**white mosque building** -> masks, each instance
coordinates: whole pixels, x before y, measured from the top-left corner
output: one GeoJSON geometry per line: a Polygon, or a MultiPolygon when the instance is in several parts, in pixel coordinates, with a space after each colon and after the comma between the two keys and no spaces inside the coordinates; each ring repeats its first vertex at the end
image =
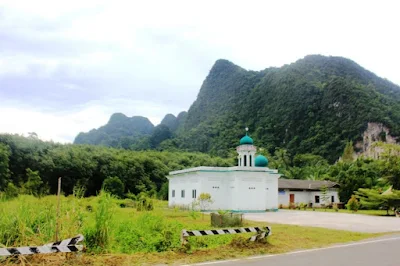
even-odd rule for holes
{"type": "Polygon", "coordinates": [[[203,166],[170,172],[168,177],[169,181],[169,206],[182,205],[190,206],[198,197],[202,193],[209,193],[213,202],[207,209],[212,210],[253,211],[259,211],[274,210],[278,209],[278,180],[280,176],[277,170],[268,168],[268,159],[261,155],[256,155],[257,149],[253,144],[253,139],[246,134],[240,141],[236,149],[238,154],[238,166],[232,167],[211,167],[203,166]]]}

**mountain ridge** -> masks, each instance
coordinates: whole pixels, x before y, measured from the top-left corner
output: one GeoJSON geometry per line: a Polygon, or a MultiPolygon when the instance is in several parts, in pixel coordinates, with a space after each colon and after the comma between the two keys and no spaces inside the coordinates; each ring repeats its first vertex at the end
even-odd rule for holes
{"type": "Polygon", "coordinates": [[[195,100],[187,112],[181,112],[181,122],[173,114],[167,114],[160,124],[166,125],[171,132],[163,128],[166,137],[165,142],[159,142],[161,148],[206,152],[220,156],[227,156],[244,132],[243,128],[248,126],[257,144],[273,154],[277,148],[285,148],[291,153],[313,153],[334,161],[339,157],[347,141],[358,141],[369,122],[379,122],[390,128],[392,134],[396,136],[400,134],[400,86],[381,78],[349,59],[331,56],[311,55],[279,68],[273,67],[258,71],[246,70],[225,59],[217,59],[204,81],[195,100]]]}

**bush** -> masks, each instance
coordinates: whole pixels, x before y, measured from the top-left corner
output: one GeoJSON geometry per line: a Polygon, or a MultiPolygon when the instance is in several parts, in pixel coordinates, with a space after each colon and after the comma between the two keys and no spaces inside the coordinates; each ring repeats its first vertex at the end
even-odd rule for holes
{"type": "Polygon", "coordinates": [[[352,195],[348,202],[346,206],[347,208],[348,209],[354,211],[352,212],[356,212],[359,209],[360,205],[355,195],[352,195]]]}
{"type": "Polygon", "coordinates": [[[300,202],[299,209],[303,209],[306,210],[308,205],[307,203],[301,203],[300,202]]]}
{"type": "Polygon", "coordinates": [[[242,214],[225,213],[221,212],[221,214],[219,213],[211,213],[211,225],[215,227],[227,227],[242,226],[243,224],[243,219],[242,214]]]}
{"type": "Polygon", "coordinates": [[[152,211],[154,208],[153,200],[152,200],[144,193],[140,193],[138,197],[138,199],[136,203],[136,207],[137,211],[152,211]]]}
{"type": "Polygon", "coordinates": [[[4,195],[5,199],[11,199],[17,197],[18,197],[19,190],[13,183],[9,182],[5,188],[4,191],[4,195]]]}
{"type": "Polygon", "coordinates": [[[103,183],[103,190],[119,198],[123,198],[124,192],[124,185],[122,181],[121,181],[119,177],[109,177],[105,179],[103,183]]]}
{"type": "Polygon", "coordinates": [[[339,211],[338,204],[336,203],[333,204],[333,208],[337,213],[339,211]]]}
{"type": "Polygon", "coordinates": [[[200,210],[204,210],[208,209],[208,208],[213,202],[213,201],[210,194],[208,193],[201,193],[197,199],[200,207],[200,210]]]}

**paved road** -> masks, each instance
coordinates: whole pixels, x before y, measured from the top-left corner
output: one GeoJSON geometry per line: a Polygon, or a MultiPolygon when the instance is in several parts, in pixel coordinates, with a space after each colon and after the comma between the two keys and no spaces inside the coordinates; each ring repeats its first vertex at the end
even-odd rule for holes
{"type": "Polygon", "coordinates": [[[289,224],[305,226],[311,226],[360,232],[378,233],[383,232],[400,232],[400,218],[394,217],[374,216],[368,215],[341,213],[324,212],[298,211],[280,210],[277,212],[255,213],[248,213],[244,215],[245,219],[256,221],[264,221],[267,223],[274,223],[289,224]]]}
{"type": "Polygon", "coordinates": [[[239,266],[263,266],[267,265],[280,266],[338,266],[342,265],[361,266],[396,266],[400,265],[400,235],[394,235],[382,238],[325,248],[310,250],[299,251],[285,254],[265,256],[253,257],[241,260],[211,262],[198,264],[196,265],[209,265],[213,264],[239,266]]]}

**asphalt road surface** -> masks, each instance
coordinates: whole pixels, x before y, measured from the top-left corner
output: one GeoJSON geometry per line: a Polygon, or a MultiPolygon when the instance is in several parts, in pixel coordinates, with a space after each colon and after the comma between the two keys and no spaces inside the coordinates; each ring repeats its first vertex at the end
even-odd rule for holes
{"type": "MultiPolygon", "coordinates": [[[[304,226],[322,227],[326,228],[359,232],[379,233],[382,232],[400,232],[400,219],[396,217],[388,217],[356,214],[342,213],[324,212],[280,210],[276,212],[256,213],[247,213],[243,216],[248,220],[266,222],[266,224],[271,223],[290,224],[304,226]]],[[[400,266],[400,260],[398,265],[400,266]]]]}
{"type": "Polygon", "coordinates": [[[339,266],[343,265],[360,266],[400,266],[400,235],[393,235],[380,238],[347,244],[318,249],[306,250],[276,255],[269,255],[249,258],[240,260],[222,261],[211,262],[196,264],[194,265],[209,265],[216,264],[220,265],[247,266],[263,266],[267,265],[280,266],[339,266]]]}

